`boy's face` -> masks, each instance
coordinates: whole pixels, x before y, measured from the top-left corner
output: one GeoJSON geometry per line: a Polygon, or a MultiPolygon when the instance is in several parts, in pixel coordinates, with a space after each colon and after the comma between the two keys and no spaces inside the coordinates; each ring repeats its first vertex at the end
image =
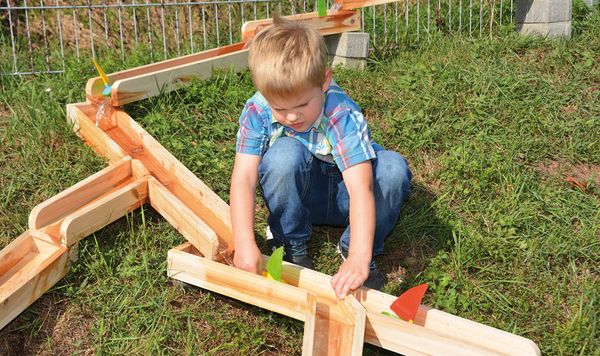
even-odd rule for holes
{"type": "Polygon", "coordinates": [[[300,91],[292,98],[285,99],[275,98],[266,98],[271,108],[274,117],[279,123],[296,131],[301,132],[307,131],[321,115],[324,103],[324,98],[323,94],[329,87],[332,75],[331,69],[327,69],[325,76],[325,80],[322,87],[313,87],[309,89],[300,91]]]}

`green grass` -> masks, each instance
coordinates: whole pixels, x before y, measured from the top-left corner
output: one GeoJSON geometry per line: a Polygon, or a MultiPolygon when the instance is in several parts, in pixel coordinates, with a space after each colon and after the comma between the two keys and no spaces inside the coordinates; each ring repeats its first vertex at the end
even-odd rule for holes
{"type": "MultiPolygon", "coordinates": [[[[600,13],[597,9],[591,18],[580,20],[574,39],[550,41],[509,34],[500,38],[471,40],[459,37],[434,38],[430,47],[417,51],[377,54],[365,72],[336,69],[335,79],[362,106],[377,142],[406,156],[414,173],[413,194],[405,204],[399,222],[386,243],[386,255],[377,259],[389,281],[384,290],[395,295],[423,281],[431,284],[425,303],[455,314],[533,339],[545,354],[598,354],[600,233],[600,41],[600,13]],[[585,192],[572,187],[564,179],[571,175],[587,184],[585,192]]],[[[12,353],[197,354],[203,352],[223,354],[300,353],[303,324],[199,289],[181,289],[166,277],[166,251],[185,240],[151,208],[144,207],[82,241],[80,258],[66,278],[0,332],[0,349],[12,353]]],[[[4,246],[26,229],[27,217],[32,207],[105,166],[101,160],[72,133],[65,120],[64,104],[83,100],[85,79],[93,75],[93,67],[72,62],[66,75],[0,79],[0,246],[4,246]]],[[[210,81],[193,83],[192,87],[127,106],[126,110],[179,159],[227,202],[238,115],[253,90],[249,74],[223,73],[210,81]]],[[[318,270],[332,274],[340,263],[334,247],[341,231],[318,227],[310,247],[318,270]]],[[[259,199],[256,232],[263,252],[266,209],[259,199]]],[[[108,72],[120,69],[113,63],[106,64],[108,72]]],[[[380,353],[379,348],[367,347],[368,353],[380,353]]]]}

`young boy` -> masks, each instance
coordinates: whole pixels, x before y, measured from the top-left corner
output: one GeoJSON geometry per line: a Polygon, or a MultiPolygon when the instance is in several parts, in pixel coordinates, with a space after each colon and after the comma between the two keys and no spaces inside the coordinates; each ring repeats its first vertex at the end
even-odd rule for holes
{"type": "Polygon", "coordinates": [[[341,299],[364,283],[367,287],[381,289],[385,282],[372,257],[383,253],[384,239],[395,225],[402,203],[410,188],[411,173],[404,158],[395,152],[387,151],[371,141],[370,132],[360,109],[332,79],[332,70],[327,67],[327,49],[323,38],[317,31],[299,23],[275,17],[272,25],[258,33],[250,46],[249,65],[257,93],[248,100],[241,115],[230,192],[231,215],[235,248],[234,263],[238,268],[257,273],[261,255],[254,237],[255,199],[256,186],[258,182],[270,213],[268,224],[273,237],[270,247],[284,246],[285,260],[312,269],[313,265],[307,250],[307,243],[311,235],[313,225],[330,225],[347,227],[337,244],[344,261],[331,281],[337,297],[341,299]]]}

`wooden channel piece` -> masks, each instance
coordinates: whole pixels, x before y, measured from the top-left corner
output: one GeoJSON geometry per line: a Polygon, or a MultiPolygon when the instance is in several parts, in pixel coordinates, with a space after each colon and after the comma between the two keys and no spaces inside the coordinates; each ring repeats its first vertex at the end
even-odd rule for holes
{"type": "Polygon", "coordinates": [[[67,273],[68,250],[65,246],[47,243],[53,239],[49,237],[42,240],[32,236],[28,230],[0,251],[0,330],[4,327],[63,277],[67,273]]]}
{"type": "Polygon", "coordinates": [[[388,3],[399,2],[399,0],[336,0],[335,2],[340,5],[341,10],[352,10],[371,6],[384,4],[388,3]]]}
{"type": "MultiPolygon", "coordinates": [[[[205,60],[234,52],[243,49],[244,45],[242,42],[230,45],[204,51],[184,56],[126,70],[108,74],[108,78],[111,84],[114,84],[118,81],[146,75],[152,73],[159,72],[173,68],[179,68],[205,60]]],[[[95,77],[88,80],[86,87],[86,97],[91,99],[102,97],[102,92],[104,88],[104,84],[101,77],[95,77]]],[[[119,105],[117,101],[111,103],[112,107],[119,105]]]]}
{"type": "MultiPolygon", "coordinates": [[[[340,10],[336,12],[332,12],[326,16],[320,17],[317,12],[313,12],[288,16],[284,16],[287,19],[298,21],[307,24],[320,32],[323,36],[328,35],[336,34],[344,32],[360,30],[361,26],[360,13],[354,11],[340,10]]],[[[262,19],[253,21],[245,22],[242,27],[242,42],[247,43],[251,41],[257,33],[266,27],[272,24],[273,19],[262,19]]]]}
{"type": "Polygon", "coordinates": [[[314,348],[314,344],[316,329],[316,314],[317,302],[316,297],[312,294],[308,294],[306,311],[306,315],[304,323],[304,329],[302,351],[302,356],[308,356],[313,355],[314,348]]]}
{"type": "MultiPolygon", "coordinates": [[[[353,296],[349,296],[343,301],[329,298],[311,297],[313,292],[295,287],[293,283],[289,285],[269,280],[263,277],[197,256],[191,244],[187,243],[170,250],[168,260],[168,275],[173,278],[273,311],[305,322],[304,354],[313,355],[362,355],[366,311],[353,296]]],[[[266,260],[268,256],[262,256],[266,260]]]]}
{"type": "MultiPolygon", "coordinates": [[[[523,355],[540,355],[541,353],[537,345],[530,339],[453,315],[421,304],[415,319],[414,325],[452,339],[485,348],[487,354],[523,355]]],[[[405,322],[383,315],[382,312],[393,313],[389,307],[397,297],[379,291],[362,288],[354,294],[367,310],[367,317],[370,322],[367,323],[366,338],[375,344],[379,344],[383,347],[388,344],[398,343],[398,338],[403,336],[393,332],[393,328],[407,325],[405,322]]],[[[417,349],[419,344],[427,342],[427,335],[416,333],[413,339],[407,337],[401,341],[407,345],[414,342],[417,349]]],[[[452,350],[453,344],[445,345],[432,339],[432,344],[440,350],[452,350]]]]}
{"type": "MultiPolygon", "coordinates": [[[[217,233],[219,241],[219,251],[233,251],[233,235],[231,227],[229,207],[223,200],[190,171],[128,115],[123,111],[115,108],[112,114],[117,125],[106,132],[110,139],[122,148],[124,152],[135,160],[139,160],[150,174],[217,233]]],[[[94,116],[90,110],[91,104],[80,104],[82,112],[90,112],[89,116],[94,116]]],[[[86,120],[80,117],[81,121],[86,120]]],[[[88,121],[93,120],[88,117],[88,121]]]]}
{"type": "Polygon", "coordinates": [[[154,178],[150,178],[148,185],[150,205],[155,209],[197,249],[209,260],[214,260],[218,250],[218,238],[216,233],[192,211],[167,189],[154,178]]]}
{"type": "Polygon", "coordinates": [[[81,137],[93,150],[101,156],[106,157],[112,163],[116,162],[122,159],[127,155],[120,146],[111,139],[102,129],[95,125],[95,116],[98,108],[88,103],[81,103],[77,104],[67,104],[67,120],[73,125],[73,129],[77,135],[81,137]]]}
{"type": "Polygon", "coordinates": [[[302,321],[306,321],[310,306],[309,293],[304,290],[251,273],[207,259],[191,252],[195,248],[189,242],[168,251],[167,274],[172,278],[254,305],[302,321]]]}
{"type": "Polygon", "coordinates": [[[33,231],[44,227],[60,220],[103,195],[119,186],[132,175],[131,164],[131,158],[127,156],[85,179],[81,181],[69,188],[34,207],[29,216],[29,229],[33,231]]]}
{"type": "MultiPolygon", "coordinates": [[[[484,355],[518,354],[523,355],[539,355],[539,350],[533,342],[525,338],[423,306],[419,310],[415,323],[410,323],[380,313],[384,311],[389,311],[389,307],[396,297],[377,291],[362,287],[353,294],[366,310],[365,332],[364,341],[392,351],[408,355],[437,354],[484,355]]],[[[337,301],[335,294],[330,285],[331,276],[284,262],[283,269],[283,278],[290,284],[315,295],[317,299],[316,325],[314,330],[319,330],[319,319],[328,314],[333,320],[343,323],[347,323],[348,310],[338,308],[327,310],[327,305],[336,305],[337,301]]],[[[177,247],[182,255],[196,253],[192,249],[182,244],[183,248],[177,247]]],[[[189,268],[197,268],[189,265],[181,268],[178,272],[184,276],[189,268]]],[[[324,340],[315,339],[314,345],[324,345],[324,340]]]]}
{"type": "Polygon", "coordinates": [[[148,193],[148,180],[144,178],[132,182],[104,196],[98,200],[90,204],[86,205],[64,219],[60,227],[61,242],[69,247],[84,237],[98,230],[123,216],[127,213],[138,208],[147,201],[148,193]]]}
{"type": "Polygon", "coordinates": [[[225,70],[232,69],[238,72],[246,68],[248,64],[248,50],[243,48],[243,43],[239,43],[230,46],[232,52],[190,63],[168,68],[118,80],[113,83],[112,88],[111,105],[118,106],[137,101],[175,90],[187,85],[194,79],[206,79],[211,78],[215,70],[225,70]]]}

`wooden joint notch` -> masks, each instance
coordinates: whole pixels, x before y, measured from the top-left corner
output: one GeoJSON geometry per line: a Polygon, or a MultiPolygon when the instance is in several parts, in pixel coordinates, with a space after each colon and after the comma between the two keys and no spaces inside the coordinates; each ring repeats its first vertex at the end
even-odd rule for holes
{"type": "Polygon", "coordinates": [[[124,150],[116,143],[99,127],[95,123],[95,116],[97,112],[97,107],[89,103],[81,103],[77,104],[69,104],[66,106],[67,112],[67,119],[72,124],[74,132],[79,136],[97,153],[101,156],[106,157],[112,163],[116,162],[127,156],[124,150]]]}
{"type": "Polygon", "coordinates": [[[308,293],[301,289],[265,278],[261,276],[206,259],[199,254],[190,243],[186,243],[168,251],[168,257],[167,272],[169,277],[213,291],[245,302],[304,322],[306,320],[308,301],[308,293]],[[194,250],[195,254],[186,252],[194,250]]]}
{"type": "Polygon", "coordinates": [[[47,226],[63,219],[68,215],[99,198],[114,189],[120,186],[132,176],[131,162],[131,158],[127,156],[120,160],[45,201],[33,208],[29,216],[28,226],[31,231],[42,229],[47,226]]]}
{"type": "Polygon", "coordinates": [[[218,249],[219,244],[217,234],[202,220],[173,194],[154,178],[150,178],[148,185],[150,205],[156,210],[197,249],[209,260],[214,260],[218,249]]]}
{"type": "Polygon", "coordinates": [[[78,210],[65,218],[60,227],[61,243],[67,246],[71,246],[83,238],[107,225],[123,216],[127,213],[138,208],[147,201],[148,193],[148,178],[142,178],[133,181],[115,190],[78,210]]]}
{"type": "MultiPolygon", "coordinates": [[[[113,113],[117,126],[107,132],[114,141],[128,154],[133,158],[133,167],[134,175],[145,176],[152,176],[184,205],[209,226],[217,235],[219,243],[219,250],[233,250],[233,236],[231,228],[229,206],[215,193],[155,139],[124,111],[115,109],[113,113]]],[[[204,252],[211,254],[203,248],[204,252]]]]}
{"type": "MultiPolygon", "coordinates": [[[[355,11],[340,10],[335,12],[330,12],[327,16],[319,17],[318,12],[313,12],[289,16],[285,16],[286,19],[298,21],[306,24],[317,30],[323,35],[328,35],[351,31],[355,31],[361,29],[360,13],[355,11]]],[[[245,22],[242,27],[242,42],[247,45],[255,36],[259,32],[266,27],[272,24],[273,19],[265,19],[245,22]]]]}
{"type": "MultiPolygon", "coordinates": [[[[365,310],[351,294],[343,302],[333,298],[323,298],[312,291],[297,287],[293,282],[285,284],[201,257],[189,242],[169,250],[167,270],[170,277],[272,311],[305,322],[303,346],[303,354],[308,355],[316,354],[345,355],[358,355],[362,353],[365,325],[365,310]]],[[[285,264],[284,270],[291,265],[285,264]]]]}

